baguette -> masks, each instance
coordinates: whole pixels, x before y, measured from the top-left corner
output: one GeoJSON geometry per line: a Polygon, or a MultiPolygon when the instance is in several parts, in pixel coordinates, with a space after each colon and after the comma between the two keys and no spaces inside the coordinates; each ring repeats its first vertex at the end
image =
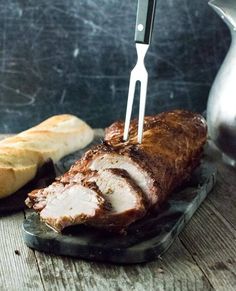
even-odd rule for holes
{"type": "Polygon", "coordinates": [[[82,120],[72,115],[63,114],[51,117],[38,125],[20,133],[15,136],[0,141],[0,199],[8,196],[12,194],[34,178],[38,170],[48,159],[52,159],[55,164],[58,161],[63,157],[86,146],[93,140],[94,134],[93,130],[82,120]]]}

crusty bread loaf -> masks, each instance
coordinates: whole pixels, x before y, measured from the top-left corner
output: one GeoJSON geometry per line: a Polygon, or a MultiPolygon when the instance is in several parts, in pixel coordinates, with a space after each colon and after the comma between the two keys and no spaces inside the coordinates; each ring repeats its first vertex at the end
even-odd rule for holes
{"type": "Polygon", "coordinates": [[[74,116],[65,114],[54,116],[34,127],[22,132],[15,136],[7,138],[0,142],[0,199],[8,196],[18,190],[28,182],[34,178],[39,167],[43,165],[47,159],[51,158],[55,162],[56,162],[66,155],[84,147],[92,141],[94,135],[93,131],[85,122],[74,116]]]}

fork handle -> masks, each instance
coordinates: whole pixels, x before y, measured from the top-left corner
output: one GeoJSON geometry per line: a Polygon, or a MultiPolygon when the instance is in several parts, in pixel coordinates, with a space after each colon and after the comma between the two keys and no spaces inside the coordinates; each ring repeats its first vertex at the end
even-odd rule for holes
{"type": "Polygon", "coordinates": [[[138,43],[149,44],[151,40],[151,36],[152,32],[155,13],[156,0],[138,0],[137,15],[136,19],[135,36],[135,42],[138,43]]]}

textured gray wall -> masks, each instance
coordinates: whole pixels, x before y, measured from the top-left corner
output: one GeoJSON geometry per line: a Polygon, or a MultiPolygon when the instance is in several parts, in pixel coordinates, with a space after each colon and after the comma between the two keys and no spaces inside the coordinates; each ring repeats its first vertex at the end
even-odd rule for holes
{"type": "MultiPolygon", "coordinates": [[[[53,114],[67,112],[75,114],[85,119],[93,126],[99,127],[107,125],[116,119],[124,118],[128,87],[129,73],[136,60],[136,54],[133,40],[136,9],[137,1],[133,0],[25,0],[0,0],[0,132],[14,132],[22,130],[53,114]]],[[[168,108],[182,107],[201,112],[205,109],[210,86],[229,46],[230,36],[226,27],[219,17],[208,6],[206,0],[157,0],[156,15],[152,43],[146,59],[146,63],[150,76],[146,114],[159,112],[168,108]]],[[[137,115],[137,105],[135,109],[137,115]]]]}

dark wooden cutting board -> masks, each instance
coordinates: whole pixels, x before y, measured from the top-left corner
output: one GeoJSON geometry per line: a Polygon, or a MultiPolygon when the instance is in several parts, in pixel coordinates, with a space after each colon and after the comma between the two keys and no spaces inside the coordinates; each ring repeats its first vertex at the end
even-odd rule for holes
{"type": "MultiPolygon", "coordinates": [[[[116,263],[138,263],[153,260],[166,251],[173,242],[175,238],[191,218],[199,206],[214,186],[216,178],[216,168],[208,160],[206,155],[202,160],[201,164],[196,170],[189,181],[174,193],[170,197],[167,202],[158,212],[154,213],[131,225],[128,229],[126,235],[115,234],[82,225],[69,228],[60,234],[55,232],[39,220],[39,216],[34,213],[30,214],[24,222],[23,227],[24,241],[30,248],[59,255],[66,255],[81,258],[116,263]]],[[[63,172],[69,168],[71,164],[83,154],[84,150],[68,156],[62,160],[57,166],[58,173],[63,172]]],[[[101,135],[98,135],[94,142],[97,143],[101,135]]]]}

